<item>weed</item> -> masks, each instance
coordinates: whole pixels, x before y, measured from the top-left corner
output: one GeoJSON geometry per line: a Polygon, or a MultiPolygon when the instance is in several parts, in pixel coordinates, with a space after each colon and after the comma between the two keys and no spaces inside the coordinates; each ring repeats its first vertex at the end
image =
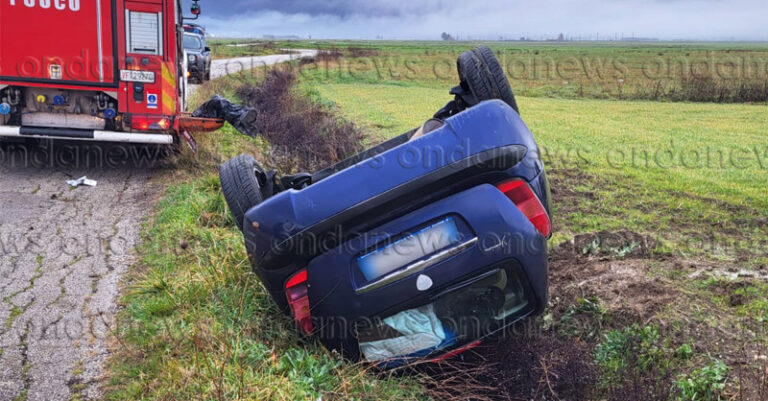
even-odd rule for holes
{"type": "Polygon", "coordinates": [[[670,357],[673,353],[666,342],[662,340],[661,334],[658,327],[634,325],[624,329],[611,331],[606,334],[603,342],[595,348],[595,359],[601,370],[601,387],[606,393],[610,399],[625,400],[632,399],[652,399],[657,400],[668,399],[671,395],[672,370],[674,362],[670,357]]]}
{"type": "Polygon", "coordinates": [[[24,388],[17,396],[13,398],[13,401],[26,401],[28,398],[28,389],[24,388]]]}
{"type": "Polygon", "coordinates": [[[650,370],[659,360],[662,355],[662,350],[659,346],[660,333],[657,327],[651,326],[633,326],[622,330],[614,330],[607,333],[603,342],[596,347],[595,354],[596,360],[603,370],[603,378],[607,383],[621,381],[625,371],[630,368],[636,368],[644,372],[650,370]],[[637,366],[633,367],[629,364],[636,357],[637,366]]]}
{"type": "Polygon", "coordinates": [[[14,320],[24,312],[24,310],[18,306],[14,305],[11,310],[11,312],[7,318],[6,319],[5,325],[6,329],[10,329],[12,327],[14,320]]]}
{"type": "Polygon", "coordinates": [[[677,349],[676,354],[679,359],[684,360],[688,360],[692,358],[694,354],[694,352],[693,345],[692,345],[688,343],[682,345],[677,349]]]}
{"type": "Polygon", "coordinates": [[[602,332],[603,324],[607,311],[601,306],[600,299],[595,297],[577,299],[576,304],[569,306],[560,318],[560,324],[558,328],[559,334],[570,337],[577,336],[583,339],[592,339],[598,336],[602,332]]]}
{"type": "Polygon", "coordinates": [[[678,399],[685,400],[718,401],[725,399],[723,394],[728,376],[729,369],[723,361],[719,360],[715,360],[701,368],[695,370],[689,374],[682,375],[677,378],[676,385],[678,393],[678,399]]]}
{"type": "Polygon", "coordinates": [[[763,80],[754,79],[750,80],[718,80],[711,76],[692,76],[681,79],[677,88],[673,88],[667,93],[662,95],[662,99],[669,99],[677,101],[709,102],[724,103],[765,102],[768,100],[768,84],[763,80]]]}

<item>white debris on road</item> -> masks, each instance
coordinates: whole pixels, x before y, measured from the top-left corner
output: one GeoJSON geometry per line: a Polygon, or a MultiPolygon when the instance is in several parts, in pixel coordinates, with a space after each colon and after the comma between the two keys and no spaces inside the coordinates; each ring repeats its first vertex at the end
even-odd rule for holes
{"type": "Polygon", "coordinates": [[[68,179],[67,184],[74,188],[81,186],[97,187],[97,181],[93,180],[87,178],[87,176],[84,176],[80,178],[75,180],[69,180],[68,179]]]}

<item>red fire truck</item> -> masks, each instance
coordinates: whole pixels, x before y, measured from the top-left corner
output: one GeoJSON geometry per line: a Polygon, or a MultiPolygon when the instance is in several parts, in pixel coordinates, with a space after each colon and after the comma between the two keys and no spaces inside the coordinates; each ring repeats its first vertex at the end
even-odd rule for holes
{"type": "MultiPolygon", "coordinates": [[[[171,144],[186,136],[187,127],[196,123],[185,115],[186,67],[182,45],[184,18],[180,0],[0,0],[0,137],[41,138],[153,144],[171,144]]],[[[193,20],[201,13],[197,0],[192,7],[193,20]]],[[[200,130],[200,120],[195,130],[200,130]]]]}

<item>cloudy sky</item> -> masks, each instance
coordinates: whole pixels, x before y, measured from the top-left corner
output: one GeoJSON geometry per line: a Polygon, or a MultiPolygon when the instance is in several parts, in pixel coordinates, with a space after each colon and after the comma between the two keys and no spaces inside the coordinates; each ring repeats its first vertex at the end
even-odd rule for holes
{"type": "Polygon", "coordinates": [[[530,37],[535,38],[555,37],[561,32],[569,36],[612,38],[616,35],[678,39],[715,40],[768,40],[768,0],[494,0],[201,0],[203,15],[201,21],[217,37],[261,37],[265,35],[293,35],[316,38],[403,39],[438,39],[443,31],[464,38],[486,39],[530,37]]]}

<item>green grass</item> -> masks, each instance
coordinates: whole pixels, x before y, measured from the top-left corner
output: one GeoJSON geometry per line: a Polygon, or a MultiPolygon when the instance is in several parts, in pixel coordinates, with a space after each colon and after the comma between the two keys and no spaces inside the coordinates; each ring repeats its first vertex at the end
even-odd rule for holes
{"type": "Polygon", "coordinates": [[[604,341],[595,348],[595,359],[601,371],[601,387],[605,389],[628,389],[638,386],[651,389],[644,397],[652,395],[656,397],[665,396],[672,400],[688,401],[693,400],[715,401],[729,398],[724,394],[729,376],[729,367],[722,361],[712,357],[699,358],[706,362],[698,362],[695,358],[693,347],[689,342],[675,348],[663,335],[658,327],[633,325],[620,330],[612,330],[605,334],[604,341]],[[687,373],[676,374],[673,389],[665,389],[663,379],[686,367],[702,363],[702,366],[693,368],[687,373]]]}
{"type": "Polygon", "coordinates": [[[317,49],[343,56],[326,58],[299,67],[303,78],[317,82],[333,84],[348,83],[365,84],[380,83],[431,88],[446,88],[455,85],[457,76],[456,59],[461,53],[481,44],[489,46],[497,55],[516,93],[520,96],[579,99],[622,99],[680,101],[684,100],[733,103],[753,102],[763,104],[768,100],[768,43],[672,43],[582,42],[433,42],[407,41],[403,42],[317,41],[267,41],[218,39],[213,41],[215,58],[254,56],[277,53],[289,49],[317,49]],[[235,43],[250,45],[241,47],[226,46],[235,43]]]}
{"type": "MultiPolygon", "coordinates": [[[[722,266],[752,269],[765,266],[768,214],[768,142],[764,141],[768,126],[765,105],[740,105],[548,98],[527,91],[535,97],[519,96],[522,116],[537,139],[552,182],[555,235],[552,241],[555,246],[580,234],[628,229],[657,239],[656,251],[681,260],[703,260],[726,271],[722,266]],[[697,151],[701,160],[694,163],[697,151]]],[[[632,376],[641,382],[648,376],[671,375],[670,380],[657,382],[658,391],[680,399],[719,399],[728,380],[735,380],[721,362],[708,356],[734,353],[728,339],[684,336],[691,325],[704,330],[726,324],[749,331],[750,322],[764,325],[766,316],[765,285],[759,282],[707,284],[687,278],[684,268],[658,271],[649,260],[649,280],[662,276],[674,281],[679,301],[661,310],[652,320],[670,326],[661,332],[645,320],[621,329],[612,310],[603,309],[599,300],[587,293],[559,317],[559,334],[596,344],[596,361],[606,390],[621,389],[632,376]],[[629,340],[634,341],[632,355],[627,354],[629,340]]],[[[312,97],[338,108],[339,112],[361,125],[379,141],[419,126],[449,99],[446,85],[439,80],[407,82],[366,80],[350,81],[342,75],[319,78],[314,72],[303,79],[302,89],[312,97]]],[[[614,258],[621,259],[621,249],[614,258]]]]}
{"type": "Polygon", "coordinates": [[[729,367],[722,360],[713,360],[713,361],[699,369],[694,370],[691,374],[681,375],[677,380],[677,388],[680,394],[679,400],[694,400],[717,401],[728,399],[722,394],[725,389],[728,378],[729,367]]]}
{"type": "MultiPolygon", "coordinates": [[[[642,233],[655,233],[695,253],[698,246],[688,246],[691,236],[700,237],[713,226],[719,226],[732,235],[715,232],[725,245],[729,239],[765,240],[768,233],[751,223],[768,217],[768,201],[765,185],[768,180],[768,144],[765,140],[768,124],[765,106],[554,99],[520,97],[518,101],[524,118],[541,146],[542,157],[552,173],[554,181],[568,187],[555,189],[555,217],[560,239],[571,238],[574,234],[623,228],[642,233]],[[563,209],[557,194],[557,189],[567,189],[587,194],[563,209]],[[700,161],[695,163],[695,153],[700,153],[700,161]],[[720,153],[726,156],[721,165],[720,153]]],[[[380,138],[391,137],[419,125],[448,100],[447,90],[382,84],[317,84],[305,81],[304,87],[338,106],[347,117],[361,124],[370,132],[380,138]]],[[[697,249],[714,255],[719,251],[715,249],[697,249]]],[[[744,244],[748,251],[760,252],[744,244]]]]}
{"type": "MultiPolygon", "coordinates": [[[[314,343],[302,339],[291,322],[276,306],[251,270],[246,256],[242,237],[229,214],[219,185],[217,165],[223,160],[242,152],[259,153],[264,144],[258,140],[243,137],[228,126],[216,133],[197,137],[204,151],[196,158],[184,157],[178,161],[179,170],[161,179],[168,184],[164,197],[156,207],[154,218],[143,229],[143,244],[139,250],[141,261],[124,289],[117,333],[118,351],[111,360],[108,400],[174,400],[185,399],[208,400],[238,399],[271,400],[360,399],[422,399],[424,390],[415,379],[399,379],[371,373],[365,368],[348,363],[314,343]]],[[[214,92],[229,93],[246,77],[227,78],[202,89],[199,100],[214,92]]]]}
{"type": "Polygon", "coordinates": [[[316,48],[344,53],[344,57],[306,65],[301,68],[303,77],[321,83],[382,83],[433,88],[446,88],[455,85],[457,76],[456,59],[463,52],[479,44],[485,44],[495,51],[517,94],[529,97],[672,100],[689,99],[702,89],[690,82],[693,77],[713,77],[718,84],[714,92],[702,96],[708,101],[740,102],[748,97],[743,89],[753,89],[759,94],[756,101],[765,103],[768,73],[768,43],[604,43],[446,42],[356,42],[352,41],[318,42],[297,41],[277,43],[280,48],[316,48]]]}
{"type": "MultiPolygon", "coordinates": [[[[122,303],[118,336],[120,352],[112,359],[109,399],[259,399],[426,399],[419,377],[377,376],[322,349],[317,343],[302,341],[250,271],[241,238],[227,212],[215,172],[219,163],[241,152],[260,153],[269,147],[261,140],[243,138],[228,126],[220,132],[198,137],[202,151],[200,157],[179,159],[179,169],[162,179],[169,186],[150,223],[144,228],[140,268],[131,274],[122,303]]],[[[523,115],[539,142],[555,188],[555,244],[581,233],[622,229],[651,234],[661,239],[660,250],[752,265],[768,261],[751,240],[765,240],[768,236],[760,222],[768,218],[766,134],[768,127],[764,106],[640,102],[568,99],[579,96],[560,91],[548,92],[539,82],[518,92],[530,95],[519,99],[523,115]],[[708,166],[689,168],[679,165],[616,163],[617,152],[672,150],[677,155],[708,148],[714,151],[758,148],[758,154],[743,168],[708,166]],[[754,257],[745,261],[726,247],[729,241],[746,240],[744,247],[754,257]],[[718,245],[710,248],[688,246],[689,238],[705,238],[712,231],[718,245]]],[[[456,78],[434,79],[427,70],[419,69],[414,79],[393,79],[370,72],[327,74],[323,71],[304,71],[301,90],[364,127],[375,143],[418,126],[449,99],[447,91],[456,78]]],[[[677,378],[678,391],[697,395],[709,383],[719,383],[725,373],[712,362],[691,357],[692,349],[673,347],[662,338],[662,361],[678,360],[686,373],[677,378]]],[[[385,55],[426,56],[427,63],[471,47],[465,44],[379,43],[371,45],[338,42],[327,46],[366,46],[385,55]]],[[[598,323],[588,331],[591,338],[601,338],[604,321],[611,318],[597,300],[587,295],[562,318],[568,336],[569,322],[585,314],[598,323]]],[[[616,331],[614,340],[605,341],[601,367],[617,374],[622,368],[621,342],[645,326],[616,331]]],[[[260,79],[261,71],[221,79],[204,86],[197,101],[217,92],[232,98],[238,86],[260,79]]],[[[763,296],[765,286],[751,285],[737,293],[745,298],[729,318],[768,312],[763,296]]],[[[694,297],[706,297],[720,312],[728,310],[730,300],[704,282],[684,284],[686,312],[694,297]]],[[[611,48],[521,44],[521,51],[574,52],[585,51],[611,54],[611,48]]],[[[670,45],[670,51],[704,52],[716,45],[670,45]]],[[[657,47],[626,46],[613,51],[653,53],[657,47]]],[[[676,321],[715,319],[702,311],[700,316],[669,315],[676,321]]],[[[655,358],[655,339],[642,357],[655,358]]],[[[277,47],[307,47],[305,42],[281,43],[277,47]]],[[[761,46],[744,45],[740,50],[763,52],[761,46]]]]}

